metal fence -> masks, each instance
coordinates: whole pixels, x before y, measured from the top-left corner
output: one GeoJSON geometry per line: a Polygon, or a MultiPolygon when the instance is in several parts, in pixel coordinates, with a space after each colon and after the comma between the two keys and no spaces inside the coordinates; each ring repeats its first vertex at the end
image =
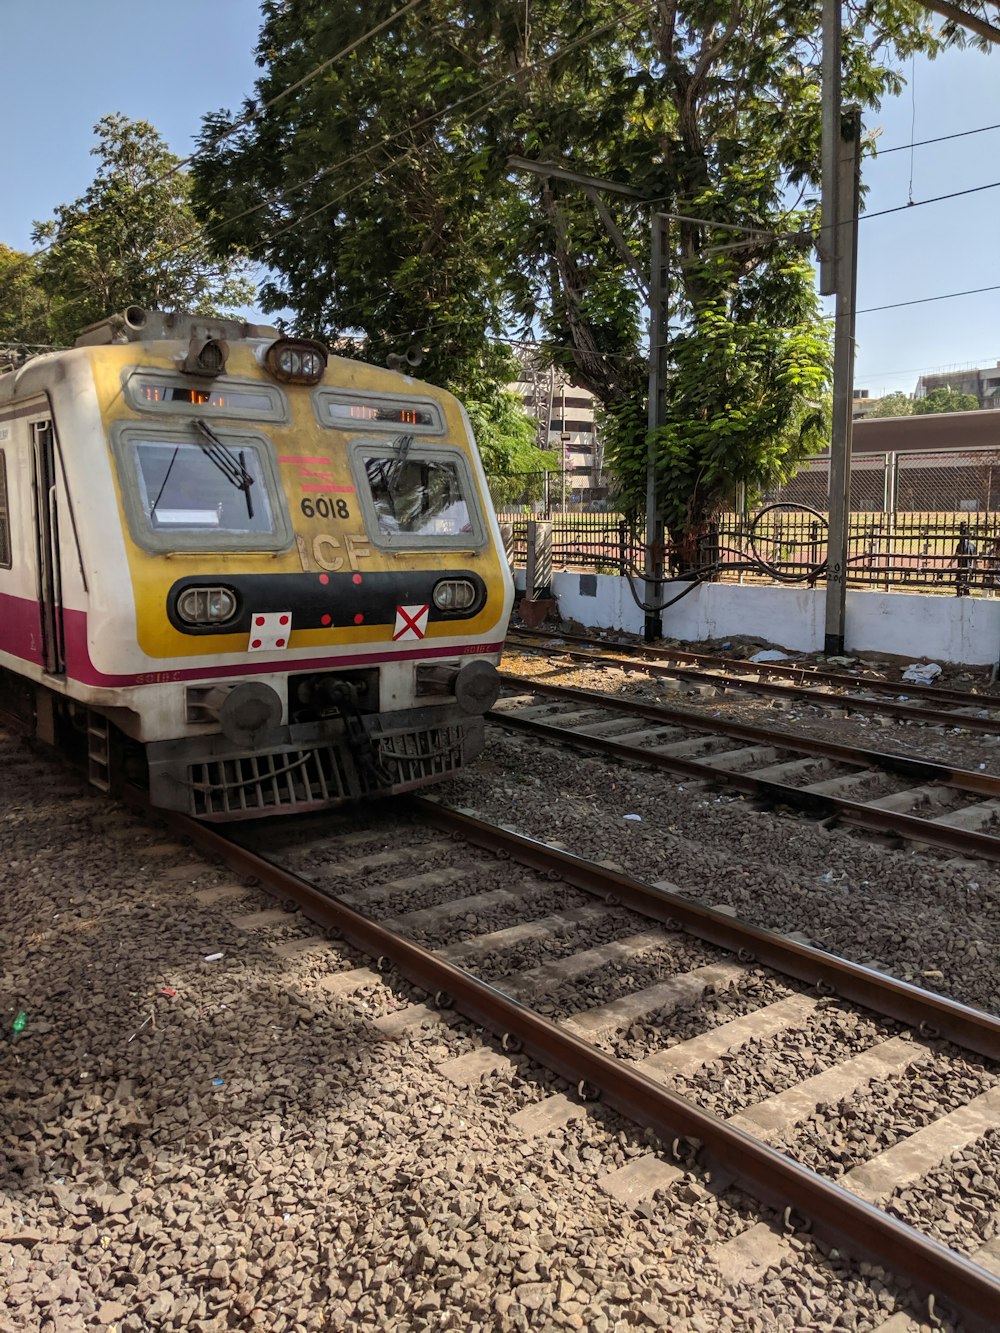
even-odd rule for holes
{"type": "MultiPolygon", "coordinates": [[[[849,529],[848,583],[853,586],[924,589],[963,594],[1000,592],[1000,451],[975,453],[889,454],[856,457],[852,463],[852,502],[849,529]]],[[[822,583],[827,541],[828,463],[821,459],[807,466],[756,511],[721,513],[692,550],[664,552],[668,573],[746,582],[783,580],[822,583]]],[[[546,497],[542,474],[490,480],[501,519],[509,525],[515,564],[526,561],[528,522],[542,517],[552,524],[552,567],[609,573],[641,572],[645,560],[644,519],[632,523],[614,510],[610,487],[577,493],[563,505],[557,503],[558,489],[551,485],[546,497]],[[517,504],[506,499],[519,486],[517,504]]]]}
{"type": "MultiPolygon", "coordinates": [[[[965,452],[947,451],[856,455],[852,460],[851,512],[914,513],[959,513],[983,516],[1000,510],[1000,451],[983,450],[965,452]]],[[[826,510],[830,466],[827,459],[817,459],[807,465],[772,498],[826,510]]]]}
{"type": "Polygon", "coordinates": [[[490,476],[488,480],[494,503],[498,511],[548,517],[555,513],[601,512],[611,509],[612,479],[609,474],[597,473],[597,484],[570,485],[571,478],[558,471],[534,471],[490,476]]]}

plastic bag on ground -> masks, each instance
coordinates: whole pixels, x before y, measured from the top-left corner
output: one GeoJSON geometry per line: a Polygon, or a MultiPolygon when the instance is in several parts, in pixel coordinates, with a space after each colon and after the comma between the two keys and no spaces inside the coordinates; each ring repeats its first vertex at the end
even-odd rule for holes
{"type": "Polygon", "coordinates": [[[935,663],[914,663],[909,665],[902,674],[902,680],[913,684],[928,684],[941,674],[942,667],[935,663]]]}

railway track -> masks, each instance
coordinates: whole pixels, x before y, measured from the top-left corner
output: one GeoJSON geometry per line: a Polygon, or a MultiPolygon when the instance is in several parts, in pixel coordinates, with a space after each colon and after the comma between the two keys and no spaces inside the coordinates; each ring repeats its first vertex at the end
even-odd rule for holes
{"type": "Polygon", "coordinates": [[[809,703],[822,708],[845,708],[852,712],[878,714],[905,721],[991,733],[1000,732],[1000,697],[979,695],[935,685],[896,683],[869,676],[862,677],[803,664],[761,663],[683,651],[675,648],[661,649],[564,633],[556,635],[519,628],[507,637],[507,647],[533,652],[558,653],[561,659],[594,666],[613,667],[710,686],[720,693],[739,691],[809,703]]]}
{"type": "Polygon", "coordinates": [[[1000,777],[988,774],[762,728],[587,690],[556,685],[503,673],[505,693],[487,716],[497,724],[557,743],[632,763],[652,766],[688,781],[729,789],[775,805],[783,805],[822,820],[841,823],[956,854],[1000,861],[1000,777]]]}
{"type": "MultiPolygon", "coordinates": [[[[788,1231],[808,1226],[831,1245],[907,1279],[971,1328],[995,1328],[1000,1301],[1000,1243],[963,1234],[961,1254],[906,1219],[906,1191],[932,1190],[956,1148],[975,1149],[1000,1130],[1000,1020],[691,901],[664,884],[653,886],[431,802],[413,801],[409,823],[332,833],[308,822],[238,832],[241,838],[277,849],[267,858],[211,828],[177,817],[172,827],[321,926],[376,960],[375,967],[333,972],[319,984],[338,996],[392,978],[394,997],[372,1021],[385,1037],[402,1037],[460,1015],[494,1035],[441,1067],[454,1084],[471,1090],[505,1065],[531,1058],[569,1083],[571,1090],[526,1096],[513,1121],[529,1138],[552,1133],[585,1117],[594,1099],[649,1130],[667,1150],[636,1153],[600,1180],[607,1192],[627,1204],[648,1206],[679,1188],[724,1191],[730,1181],[774,1209],[788,1231]],[[872,1151],[837,1130],[845,1114],[864,1112],[880,1122],[882,1146],[872,1151]],[[398,1005],[399,977],[435,999],[398,1005]],[[807,1144],[812,1168],[796,1162],[800,1142],[807,1144]]],[[[709,1257],[729,1280],[780,1262],[789,1245],[781,1222],[746,1227],[709,1257]]],[[[245,929],[269,930],[290,917],[280,908],[243,919],[245,929]]],[[[316,937],[282,943],[283,951],[324,948],[316,937]]],[[[1000,1196],[988,1230],[1000,1225],[1000,1196]]]]}

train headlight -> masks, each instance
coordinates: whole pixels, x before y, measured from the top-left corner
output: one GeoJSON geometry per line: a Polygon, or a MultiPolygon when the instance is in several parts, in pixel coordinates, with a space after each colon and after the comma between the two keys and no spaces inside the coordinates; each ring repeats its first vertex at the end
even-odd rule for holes
{"type": "Polygon", "coordinates": [[[204,625],[225,623],[234,617],[237,609],[237,600],[235,595],[230,589],[223,587],[194,587],[186,589],[178,598],[176,606],[178,618],[191,625],[204,625]]]}
{"type": "Polygon", "coordinates": [[[433,589],[432,600],[437,609],[443,611],[458,611],[467,610],[474,605],[478,595],[476,587],[471,581],[464,579],[446,579],[438,582],[433,589]]]}
{"type": "Polygon", "coordinates": [[[283,338],[276,341],[268,347],[264,357],[265,367],[272,376],[281,382],[312,385],[318,383],[322,379],[327,363],[327,350],[321,343],[313,340],[283,338]]]}

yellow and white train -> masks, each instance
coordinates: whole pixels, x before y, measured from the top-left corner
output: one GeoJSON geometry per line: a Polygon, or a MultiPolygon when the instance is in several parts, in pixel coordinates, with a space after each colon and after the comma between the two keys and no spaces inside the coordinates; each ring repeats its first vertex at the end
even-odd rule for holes
{"type": "Polygon", "coordinates": [[[453,395],[400,373],[329,355],[323,345],[239,322],[131,309],[86,329],[72,350],[40,356],[0,376],[0,698],[46,741],[85,744],[91,780],[104,789],[141,772],[154,804],[215,821],[330,807],[351,799],[412,789],[453,773],[482,748],[483,714],[498,692],[497,669],[514,590],[467,415],[453,395]]]}

